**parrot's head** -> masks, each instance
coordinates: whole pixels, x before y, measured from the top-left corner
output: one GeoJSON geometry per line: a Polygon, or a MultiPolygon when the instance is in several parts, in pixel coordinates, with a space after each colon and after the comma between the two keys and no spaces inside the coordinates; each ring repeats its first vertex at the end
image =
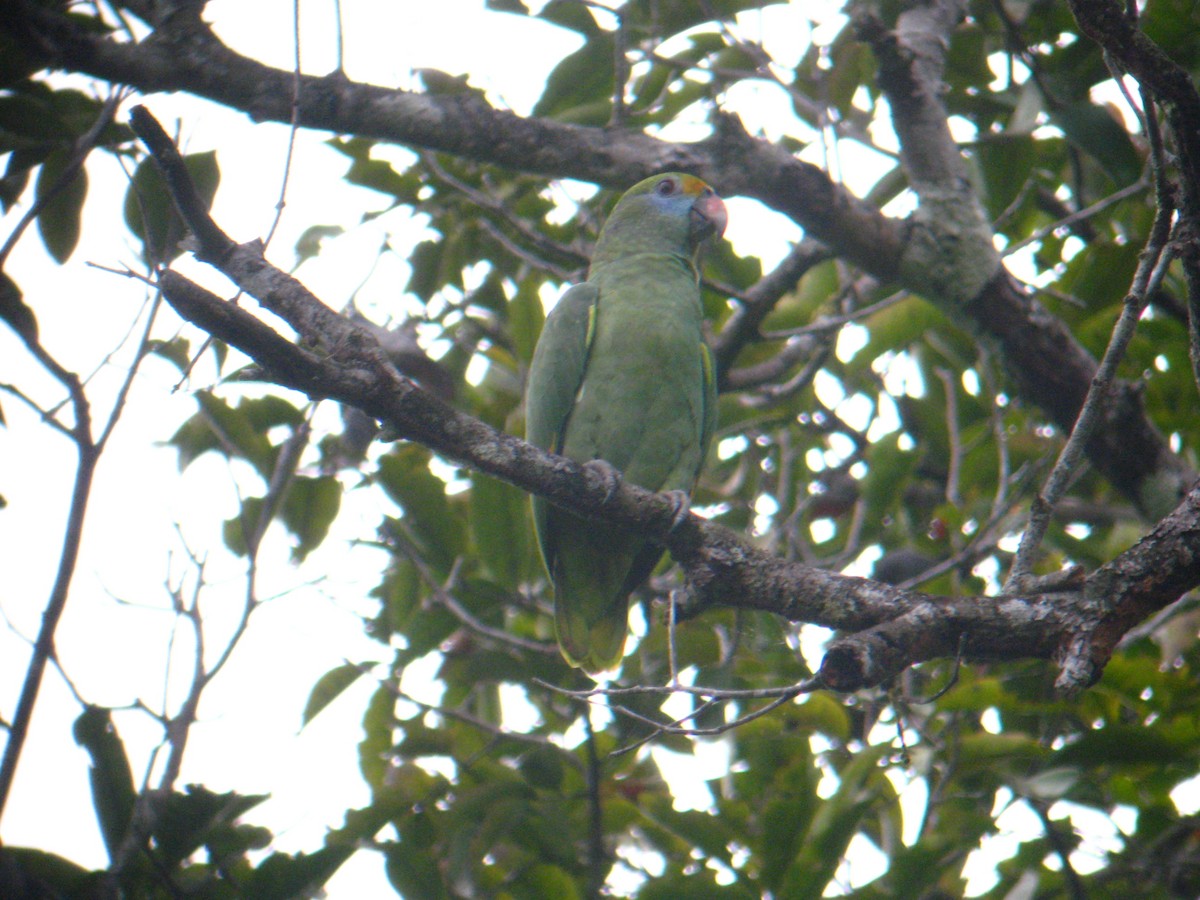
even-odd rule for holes
{"type": "Polygon", "coordinates": [[[649,244],[692,251],[707,237],[723,234],[727,223],[727,212],[721,199],[708,184],[694,176],[681,173],[666,173],[646,179],[633,186],[621,197],[605,225],[600,238],[601,244],[624,245],[621,249],[643,249],[649,244]]]}

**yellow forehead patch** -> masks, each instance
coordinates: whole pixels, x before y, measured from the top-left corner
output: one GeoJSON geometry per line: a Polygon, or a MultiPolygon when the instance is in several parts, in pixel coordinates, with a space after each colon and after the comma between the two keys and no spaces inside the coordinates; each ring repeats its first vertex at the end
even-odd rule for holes
{"type": "Polygon", "coordinates": [[[703,193],[709,186],[703,181],[695,176],[684,174],[681,178],[681,187],[683,192],[690,195],[703,193]]]}

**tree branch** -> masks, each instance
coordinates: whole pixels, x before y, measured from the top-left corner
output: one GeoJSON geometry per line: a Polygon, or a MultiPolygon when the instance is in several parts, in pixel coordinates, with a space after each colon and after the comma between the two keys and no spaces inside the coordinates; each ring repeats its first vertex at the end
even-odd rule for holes
{"type": "MultiPolygon", "coordinates": [[[[267,263],[257,242],[236,245],[215,226],[201,206],[190,213],[210,220],[195,230],[213,241],[196,249],[201,259],[219,260],[220,270],[301,334],[305,347],[294,346],[251,314],[169,271],[160,278],[164,296],[184,317],[252,357],[288,387],[354,405],[387,424],[397,435],[420,443],[451,460],[502,479],[584,517],[599,518],[629,527],[664,545],[684,568],[690,593],[686,616],[717,604],[755,609],[850,632],[830,645],[818,675],[824,685],[846,692],[880,683],[913,663],[963,652],[970,659],[1038,657],[1057,661],[1060,688],[1069,693],[1097,679],[1122,633],[1200,582],[1200,485],[1146,539],[1068,591],[991,598],[934,596],[784,561],[755,548],[730,531],[691,514],[677,525],[673,501],[623,481],[616,489],[592,469],[548,453],[459,412],[417,387],[391,367],[371,333],[327,308],[299,282],[267,263]]],[[[158,125],[143,109],[133,119],[139,135],[158,125]]],[[[152,139],[156,154],[178,152],[152,139]]]]}
{"type": "MultiPolygon", "coordinates": [[[[253,118],[395,142],[440,151],[517,170],[623,187],[668,168],[695,172],[724,194],[752,197],[800,223],[809,234],[882,281],[897,281],[941,306],[954,319],[998,347],[1019,394],[1044,410],[1064,432],[1071,429],[1097,365],[1064,325],[1031,300],[998,263],[985,230],[966,242],[936,224],[936,215],[908,223],[887,218],[812,165],[799,160],[784,149],[748,135],[734,115],[717,115],[711,137],[691,145],[664,141],[638,131],[590,127],[520,116],[492,107],[476,93],[431,95],[351,82],[339,71],[319,78],[269,67],[228,49],[196,14],[167,16],[143,42],[119,42],[27,0],[0,0],[0,28],[51,65],[134,86],[145,92],[183,90],[243,111],[253,118]]],[[[1146,418],[1136,396],[1111,406],[1109,428],[1088,444],[1087,453],[1096,467],[1150,519],[1166,513],[1194,475],[1146,418]]],[[[953,9],[933,6],[928,14],[917,9],[901,30],[910,44],[927,48],[914,37],[939,24],[953,9]]],[[[940,208],[955,221],[971,211],[955,203],[954,192],[940,208]]],[[[955,165],[946,145],[937,155],[942,168],[955,165]]]]}
{"type": "MultiPolygon", "coordinates": [[[[1113,60],[1137,79],[1147,93],[1163,106],[1168,124],[1174,136],[1175,158],[1182,189],[1178,205],[1178,221],[1175,240],[1188,288],[1188,302],[1193,348],[1193,368],[1200,372],[1200,283],[1200,92],[1188,71],[1169,57],[1155,42],[1137,27],[1136,15],[1127,17],[1123,6],[1110,0],[1069,0],[1069,5],[1082,31],[1098,43],[1113,60]]],[[[1153,108],[1148,106],[1145,119],[1152,126],[1155,116],[1153,108]]],[[[1153,139],[1155,129],[1147,128],[1153,139]]]]}
{"type": "MultiPolygon", "coordinates": [[[[859,34],[872,45],[880,62],[879,82],[890,103],[905,169],[920,201],[901,263],[901,282],[927,297],[997,350],[1020,394],[1045,410],[1065,434],[1072,430],[1098,370],[1096,361],[1053,316],[1026,294],[1002,265],[992,242],[993,236],[961,154],[949,130],[947,112],[941,100],[943,70],[950,32],[963,14],[960,0],[925,0],[899,15],[894,31],[867,13],[859,17],[859,34]]],[[[1135,503],[1144,516],[1153,519],[1165,514],[1177,503],[1195,474],[1169,447],[1143,411],[1140,398],[1125,384],[1115,383],[1113,399],[1096,411],[1104,420],[1086,443],[1085,451],[1097,468],[1135,503]]]]}

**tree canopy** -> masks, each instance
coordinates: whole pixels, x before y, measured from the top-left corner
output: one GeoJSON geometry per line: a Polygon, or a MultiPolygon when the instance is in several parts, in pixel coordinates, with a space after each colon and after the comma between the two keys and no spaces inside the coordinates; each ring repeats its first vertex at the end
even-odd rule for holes
{"type": "MultiPolygon", "coordinates": [[[[353,854],[376,854],[401,897],[442,897],[1194,897],[1200,890],[1194,795],[1200,757],[1196,588],[1200,583],[1200,419],[1194,413],[1200,373],[1200,16],[1186,1],[860,0],[807,25],[794,7],[762,0],[487,0],[466,29],[522,18],[568,34],[575,49],[547,62],[539,99],[514,109],[480,71],[417,70],[402,88],[357,80],[351,58],[324,74],[274,64],[227,40],[206,2],[0,0],[1,316],[8,331],[0,375],[5,444],[47,429],[75,449],[74,469],[37,472],[48,497],[69,493],[64,532],[21,683],[4,686],[0,814],[14,784],[45,678],[66,679],[81,708],[71,738],[84,749],[107,866],[95,870],[39,847],[0,846],[0,894],[17,896],[312,897],[353,854]],[[664,170],[695,173],[760,225],[763,241],[717,242],[703,258],[703,304],[720,387],[719,432],[686,520],[670,501],[524,443],[523,385],[548,305],[584,272],[600,225],[622,189],[664,170]],[[358,766],[370,796],[305,853],[281,852],[254,815],[262,796],[180,782],[181,767],[206,689],[231,674],[243,634],[264,606],[263,571],[342,550],[351,542],[377,550],[366,630],[379,653],[330,668],[312,687],[303,724],[367,683],[358,766]],[[192,547],[166,609],[194,656],[181,697],[114,708],[72,670],[54,638],[75,591],[79,545],[93,531],[122,525],[86,517],[101,461],[138,407],[132,388],[152,365],[187,391],[188,411],[157,434],[186,477],[221,458],[240,491],[212,546],[192,547]],[[312,220],[291,249],[212,212],[235,141],[192,153],[187,118],[170,134],[155,111],[173,91],[321,138],[342,160],[342,177],[323,183],[291,161],[280,206],[303,193],[360,189],[364,222],[421,222],[422,237],[387,223],[376,271],[338,303],[305,285],[306,268],[347,235],[345,226],[312,220]],[[528,514],[529,492],[577,513],[638,529],[670,552],[636,599],[627,654],[615,679],[598,685],[562,660],[528,514]],[[42,333],[118,292],[141,303],[118,347],[92,347],[122,374],[109,388],[42,333]],[[231,628],[213,625],[209,557],[237,558],[244,590],[231,628]],[[40,252],[96,287],[88,296],[59,297],[20,266],[40,252]],[[149,773],[135,772],[124,734],[151,722],[161,741],[149,773]],[[121,232],[128,257],[82,260],[90,232],[121,232]],[[670,767],[716,772],[685,803],[670,767]],[[392,306],[371,299],[399,257],[408,283],[387,285],[392,306]],[[411,690],[416,670],[431,673],[434,698],[411,690]],[[370,527],[345,540],[350,506],[370,527]]],[[[29,474],[0,471],[0,500],[29,474]]],[[[0,508],[14,534],[28,506],[0,508]]]]}

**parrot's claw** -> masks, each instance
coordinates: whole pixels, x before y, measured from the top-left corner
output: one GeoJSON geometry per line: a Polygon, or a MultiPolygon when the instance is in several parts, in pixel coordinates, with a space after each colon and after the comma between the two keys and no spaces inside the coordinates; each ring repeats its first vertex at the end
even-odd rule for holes
{"type": "Polygon", "coordinates": [[[607,504],[619,488],[622,480],[622,475],[612,464],[603,459],[597,458],[583,463],[584,470],[601,483],[605,490],[603,504],[607,504]]]}
{"type": "Polygon", "coordinates": [[[680,489],[663,492],[672,502],[674,509],[672,517],[672,522],[668,533],[673,532],[687,517],[690,511],[690,505],[691,501],[689,493],[680,489]]]}

